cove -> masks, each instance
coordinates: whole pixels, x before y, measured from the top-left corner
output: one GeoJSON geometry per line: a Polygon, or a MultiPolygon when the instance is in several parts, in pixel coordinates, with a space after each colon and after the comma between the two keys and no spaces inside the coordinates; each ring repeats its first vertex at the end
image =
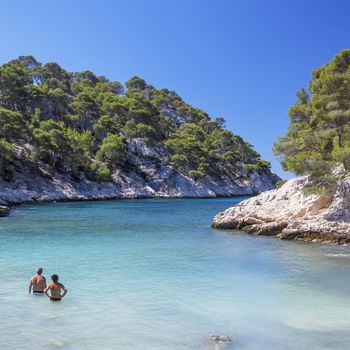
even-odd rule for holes
{"type": "Polygon", "coordinates": [[[225,349],[347,349],[350,338],[350,247],[313,244],[278,240],[274,238],[248,235],[238,231],[224,231],[212,229],[210,225],[215,214],[239,202],[242,198],[219,199],[158,199],[63,203],[21,206],[14,209],[9,217],[0,219],[0,273],[1,279],[0,302],[0,349],[116,349],[163,350],[214,349],[207,339],[208,334],[229,335],[234,341],[225,349]],[[57,305],[42,297],[27,295],[27,281],[39,265],[44,266],[44,275],[48,277],[57,272],[69,290],[67,297],[57,305]]]}

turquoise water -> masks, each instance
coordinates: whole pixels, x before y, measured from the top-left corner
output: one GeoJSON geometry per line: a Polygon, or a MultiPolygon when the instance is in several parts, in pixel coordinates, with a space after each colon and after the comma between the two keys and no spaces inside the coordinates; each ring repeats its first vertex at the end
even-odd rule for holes
{"type": "Polygon", "coordinates": [[[350,335],[350,247],[341,247],[283,241],[267,237],[256,237],[237,232],[231,235],[224,231],[211,229],[210,225],[213,215],[242,199],[134,200],[27,205],[16,208],[9,217],[0,220],[0,273],[1,279],[0,302],[0,349],[95,349],[178,350],[213,349],[206,339],[209,334],[229,335],[235,341],[225,349],[314,349],[349,349],[350,335]],[[66,298],[59,304],[42,297],[27,294],[27,283],[35,268],[41,264],[44,268],[44,275],[58,273],[69,291],[66,298]]]}

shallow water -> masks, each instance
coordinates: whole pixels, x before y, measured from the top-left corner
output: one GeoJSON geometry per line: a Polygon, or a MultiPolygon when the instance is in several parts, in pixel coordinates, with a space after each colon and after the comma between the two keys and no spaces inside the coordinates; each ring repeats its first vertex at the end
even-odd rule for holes
{"type": "Polygon", "coordinates": [[[350,335],[350,248],[284,241],[267,237],[256,237],[237,232],[231,234],[209,228],[213,215],[242,199],[231,199],[210,199],[134,200],[27,205],[16,208],[9,217],[0,220],[0,349],[99,349],[176,350],[213,349],[206,339],[209,334],[230,335],[234,342],[225,349],[314,349],[349,349],[350,335]],[[63,302],[50,302],[46,297],[27,295],[27,283],[35,268],[41,264],[44,268],[44,275],[58,273],[69,291],[63,302]]]}

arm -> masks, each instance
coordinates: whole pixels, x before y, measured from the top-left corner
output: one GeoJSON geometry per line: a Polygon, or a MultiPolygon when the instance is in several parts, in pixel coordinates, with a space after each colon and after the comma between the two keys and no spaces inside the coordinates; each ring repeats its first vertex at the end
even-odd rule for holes
{"type": "Polygon", "coordinates": [[[61,284],[61,287],[64,292],[61,296],[62,299],[65,295],[66,295],[68,291],[64,286],[64,285],[61,284]]]}
{"type": "Polygon", "coordinates": [[[32,279],[30,279],[28,290],[29,293],[31,293],[33,285],[32,279]]]}
{"type": "Polygon", "coordinates": [[[50,290],[50,286],[47,286],[44,291],[45,295],[49,298],[50,298],[50,295],[48,293],[49,288],[50,290]]]}

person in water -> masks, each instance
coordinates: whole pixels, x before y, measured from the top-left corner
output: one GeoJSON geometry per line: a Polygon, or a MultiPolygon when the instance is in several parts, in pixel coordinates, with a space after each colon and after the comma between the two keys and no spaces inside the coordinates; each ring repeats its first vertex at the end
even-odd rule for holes
{"type": "Polygon", "coordinates": [[[30,294],[33,290],[33,294],[43,294],[46,287],[46,279],[43,275],[42,277],[43,268],[41,267],[39,268],[38,268],[35,275],[30,279],[28,291],[29,291],[30,294]]]}
{"type": "Polygon", "coordinates": [[[45,288],[44,292],[48,298],[49,297],[51,301],[60,301],[67,293],[68,292],[64,285],[58,282],[59,278],[60,277],[56,274],[54,274],[51,276],[52,282],[45,288]],[[48,292],[50,289],[51,295],[48,294],[48,292]],[[63,289],[63,294],[61,294],[61,292],[63,289]]]}

